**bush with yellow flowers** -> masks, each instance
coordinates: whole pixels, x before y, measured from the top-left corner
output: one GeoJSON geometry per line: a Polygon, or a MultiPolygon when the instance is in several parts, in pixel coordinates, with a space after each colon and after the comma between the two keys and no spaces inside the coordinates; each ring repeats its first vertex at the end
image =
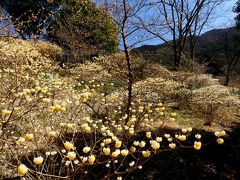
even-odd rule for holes
{"type": "Polygon", "coordinates": [[[58,46],[57,45],[42,41],[38,41],[38,42],[34,44],[34,47],[42,56],[53,59],[59,58],[62,54],[63,52],[62,48],[61,48],[58,46]]]}
{"type": "MultiPolygon", "coordinates": [[[[19,176],[23,176],[27,179],[79,179],[88,177],[93,169],[102,168],[98,178],[120,178],[136,170],[141,170],[148,159],[160,153],[186,147],[200,150],[206,143],[202,141],[202,135],[194,132],[191,127],[177,129],[173,132],[163,132],[164,128],[175,121],[177,113],[166,113],[167,108],[159,98],[153,102],[141,95],[133,96],[129,116],[127,112],[125,103],[127,97],[124,84],[118,85],[115,78],[112,79],[108,77],[101,82],[101,78],[85,78],[73,75],[61,75],[61,69],[50,59],[44,56],[30,42],[10,39],[10,42],[0,41],[0,75],[2,80],[0,84],[0,157],[0,177],[7,178],[19,176]]],[[[156,93],[162,90],[166,97],[173,92],[168,83],[174,90],[180,88],[181,84],[160,79],[145,80],[151,85],[157,82],[160,87],[156,93]]],[[[220,130],[215,133],[217,144],[224,144],[225,131],[220,130]]],[[[85,72],[86,76],[90,75],[85,72]]]]}

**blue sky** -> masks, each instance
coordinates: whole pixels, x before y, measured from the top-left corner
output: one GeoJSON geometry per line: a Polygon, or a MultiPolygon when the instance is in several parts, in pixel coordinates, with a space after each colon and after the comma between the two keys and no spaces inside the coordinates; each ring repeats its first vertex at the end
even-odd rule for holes
{"type": "MultiPolygon", "coordinates": [[[[231,27],[235,25],[235,21],[234,18],[236,15],[232,10],[237,1],[238,0],[225,0],[225,2],[218,7],[216,9],[213,16],[211,18],[209,22],[205,27],[202,32],[203,33],[208,31],[212,29],[219,29],[224,28],[231,27]]],[[[158,39],[151,39],[153,40],[146,41],[140,44],[138,44],[138,46],[145,45],[155,45],[160,44],[163,42],[158,39]]]]}
{"type": "MultiPolygon", "coordinates": [[[[235,25],[235,21],[234,18],[236,15],[232,10],[237,0],[224,0],[225,2],[221,5],[217,7],[211,18],[209,22],[205,27],[202,32],[203,33],[212,29],[217,29],[231,27],[235,25]]],[[[158,39],[154,39],[146,41],[145,41],[142,43],[136,45],[135,48],[136,46],[147,45],[145,44],[152,45],[160,44],[163,42],[158,39]]],[[[136,37],[132,36],[129,43],[134,42],[136,37]]],[[[135,36],[138,36],[137,32],[135,36]]],[[[169,40],[171,40],[171,37],[169,37],[169,40]]],[[[1,34],[1,30],[0,32],[1,34]]]]}
{"type": "Polygon", "coordinates": [[[211,26],[209,27],[210,29],[215,28],[224,28],[230,26],[234,26],[235,24],[234,17],[237,15],[232,11],[235,4],[236,4],[237,0],[230,0],[225,2],[217,8],[216,13],[216,17],[215,21],[212,22],[212,28],[211,26]]]}

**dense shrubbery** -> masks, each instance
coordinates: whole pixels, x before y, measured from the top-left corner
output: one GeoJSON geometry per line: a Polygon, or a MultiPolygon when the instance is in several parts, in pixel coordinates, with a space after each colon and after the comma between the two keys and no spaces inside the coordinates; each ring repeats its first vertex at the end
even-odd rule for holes
{"type": "Polygon", "coordinates": [[[82,0],[78,1],[67,1],[65,5],[61,5],[66,8],[55,16],[56,20],[52,22],[48,29],[48,38],[52,41],[63,47],[70,53],[86,57],[99,54],[105,53],[114,53],[118,51],[118,43],[117,28],[113,21],[112,17],[106,12],[102,9],[90,1],[85,1],[82,0]]]}
{"type": "Polygon", "coordinates": [[[43,41],[39,41],[34,44],[34,48],[44,57],[46,57],[54,60],[55,59],[59,59],[63,52],[62,48],[61,48],[58,46],[54,44],[48,43],[43,41]]]}
{"type": "Polygon", "coordinates": [[[104,53],[114,53],[118,51],[118,41],[117,28],[111,16],[105,10],[98,6],[90,0],[78,0],[62,1],[58,0],[54,1],[40,0],[36,1],[28,0],[14,0],[10,2],[7,0],[3,0],[0,2],[2,10],[6,11],[9,16],[2,19],[0,19],[1,24],[8,24],[11,20],[13,27],[9,28],[5,27],[6,32],[5,33],[1,27],[2,35],[8,36],[10,30],[12,35],[19,36],[24,39],[30,39],[32,38],[38,40],[43,38],[48,40],[57,44],[70,54],[80,56],[89,57],[104,53]]]}
{"type": "MultiPolygon", "coordinates": [[[[121,55],[100,58],[94,63],[83,64],[64,71],[48,57],[53,58],[61,53],[61,49],[50,44],[41,43],[34,46],[28,42],[20,40],[9,39],[0,41],[0,75],[2,80],[0,84],[0,115],[0,150],[1,158],[0,162],[1,177],[24,176],[28,179],[71,178],[87,178],[89,173],[94,172],[100,167],[101,169],[95,178],[112,178],[122,179],[125,175],[138,169],[141,170],[148,159],[157,154],[179,148],[194,148],[199,151],[204,144],[200,135],[192,132],[192,127],[186,127],[169,134],[163,131],[164,126],[175,121],[177,114],[169,111],[163,102],[181,101],[185,98],[191,98],[190,105],[204,107],[212,95],[211,102],[208,106],[221,104],[221,109],[225,108],[226,100],[236,100],[228,93],[228,89],[223,89],[218,85],[212,85],[221,92],[215,91],[215,95],[208,90],[211,86],[201,76],[199,81],[194,78],[194,83],[202,85],[193,90],[187,83],[192,84],[191,77],[185,82],[177,82],[177,74],[160,67],[156,74],[152,73],[151,78],[147,78],[148,72],[157,67],[153,64],[147,64],[146,69],[140,65],[147,63],[136,57],[134,63],[134,94],[129,118],[126,114],[126,81],[124,68],[125,64],[121,55]],[[215,96],[220,98],[216,102],[215,96]],[[68,70],[68,75],[63,74],[68,70]],[[139,79],[139,71],[142,75],[139,79]],[[93,73],[95,77],[90,78],[93,73]]],[[[220,130],[214,133],[218,144],[224,143],[223,137],[227,134],[220,130]]],[[[209,82],[213,81],[209,76],[209,82]]]]}

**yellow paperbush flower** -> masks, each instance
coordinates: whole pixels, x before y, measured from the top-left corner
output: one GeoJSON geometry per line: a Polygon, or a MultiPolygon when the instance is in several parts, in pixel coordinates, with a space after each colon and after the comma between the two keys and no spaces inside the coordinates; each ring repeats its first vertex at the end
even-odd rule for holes
{"type": "Polygon", "coordinates": [[[66,141],[64,144],[65,149],[70,150],[71,150],[75,147],[74,146],[71,142],[66,141]]]}
{"type": "Polygon", "coordinates": [[[132,135],[135,133],[134,130],[129,130],[129,134],[132,135]]]}
{"type": "Polygon", "coordinates": [[[131,161],[129,164],[130,168],[131,167],[135,165],[135,161],[131,161]]]}
{"type": "Polygon", "coordinates": [[[26,141],[24,137],[20,137],[17,141],[17,144],[21,145],[26,141]]]}
{"type": "Polygon", "coordinates": [[[33,139],[34,135],[32,133],[28,133],[24,136],[25,140],[30,141],[33,139]]]}
{"type": "Polygon", "coordinates": [[[58,136],[56,132],[57,131],[49,131],[48,134],[49,137],[52,138],[56,138],[58,136]]]}
{"type": "Polygon", "coordinates": [[[222,137],[226,135],[226,133],[223,129],[223,131],[220,131],[219,135],[221,136],[219,137],[222,137]]]}
{"type": "Polygon", "coordinates": [[[119,141],[119,140],[115,142],[115,146],[116,148],[120,148],[122,144],[122,141],[119,141]]]}
{"type": "Polygon", "coordinates": [[[186,139],[186,135],[179,135],[178,138],[180,141],[185,141],[186,139]]]}
{"type": "Polygon", "coordinates": [[[67,108],[66,110],[66,107],[61,107],[60,111],[62,112],[66,112],[67,108]]]}
{"type": "Polygon", "coordinates": [[[2,110],[2,115],[9,115],[13,112],[9,110],[4,109],[6,110],[2,110]]]}
{"type": "Polygon", "coordinates": [[[65,126],[69,129],[73,129],[75,125],[74,123],[69,123],[65,126]]]}
{"type": "Polygon", "coordinates": [[[134,141],[133,144],[135,146],[139,146],[140,142],[138,141],[134,141]]]}
{"type": "Polygon", "coordinates": [[[72,151],[70,151],[67,153],[67,157],[71,160],[75,160],[76,158],[76,153],[72,151]]]}
{"type": "Polygon", "coordinates": [[[224,139],[220,138],[217,138],[216,142],[219,144],[223,144],[224,143],[224,139]]]}
{"type": "Polygon", "coordinates": [[[169,146],[171,149],[175,149],[176,148],[176,144],[174,143],[170,143],[169,146]]]}
{"type": "Polygon", "coordinates": [[[33,159],[34,164],[38,165],[42,164],[43,160],[44,160],[42,156],[40,156],[33,159]]]}
{"type": "Polygon", "coordinates": [[[88,126],[84,128],[84,130],[86,133],[90,133],[91,132],[91,128],[92,127],[88,126]]]}
{"type": "Polygon", "coordinates": [[[186,128],[182,128],[181,132],[182,130],[182,133],[187,133],[188,131],[188,129],[186,128]]]}
{"type": "Polygon", "coordinates": [[[223,131],[217,131],[214,133],[216,137],[222,137],[226,135],[226,133],[223,129],[223,131]]]}
{"type": "Polygon", "coordinates": [[[110,155],[111,151],[110,148],[105,148],[104,146],[103,151],[103,153],[106,155],[110,155]]]}
{"type": "Polygon", "coordinates": [[[50,113],[54,112],[55,108],[55,106],[52,106],[48,108],[48,112],[50,112],[50,113]]]}
{"type": "Polygon", "coordinates": [[[139,144],[139,146],[143,148],[144,146],[145,148],[146,142],[145,141],[141,141],[139,144]]]}
{"type": "Polygon", "coordinates": [[[121,155],[123,156],[127,156],[129,154],[129,150],[128,149],[125,149],[121,150],[121,155]]]}
{"type": "Polygon", "coordinates": [[[192,130],[192,127],[188,127],[187,130],[188,132],[192,132],[193,128],[192,130]]]}
{"type": "Polygon", "coordinates": [[[200,150],[202,145],[202,143],[200,142],[195,141],[194,143],[194,147],[196,150],[200,150]]]}
{"type": "Polygon", "coordinates": [[[201,135],[200,134],[196,134],[195,137],[197,139],[201,139],[201,135]]]}
{"type": "Polygon", "coordinates": [[[111,153],[112,157],[114,157],[115,158],[121,154],[119,153],[121,153],[119,149],[116,149],[113,153],[112,151],[112,155],[111,153]]]}
{"type": "Polygon", "coordinates": [[[146,136],[147,138],[151,138],[151,132],[146,132],[146,136]]]}
{"type": "Polygon", "coordinates": [[[58,104],[54,106],[54,109],[57,111],[61,110],[61,106],[58,104]]]}
{"type": "Polygon", "coordinates": [[[176,117],[177,115],[177,113],[173,112],[169,115],[172,117],[176,117]]]}
{"type": "Polygon", "coordinates": [[[143,158],[144,157],[150,157],[151,153],[149,150],[145,150],[147,151],[142,151],[143,158]]]}
{"type": "Polygon", "coordinates": [[[112,141],[113,140],[109,138],[104,140],[104,144],[107,145],[111,143],[112,141]]]}
{"type": "Polygon", "coordinates": [[[88,156],[88,162],[90,165],[94,164],[94,163],[96,159],[97,158],[93,155],[89,155],[91,156],[88,156]]]}
{"type": "Polygon", "coordinates": [[[130,150],[132,153],[136,152],[136,147],[132,146],[131,145],[130,150]]]}
{"type": "Polygon", "coordinates": [[[50,103],[51,101],[52,100],[48,98],[44,98],[41,100],[45,103],[50,103]]]}
{"type": "Polygon", "coordinates": [[[160,143],[161,141],[162,143],[162,137],[156,137],[156,141],[160,143]]]}
{"type": "Polygon", "coordinates": [[[164,134],[165,139],[166,138],[170,138],[171,137],[170,134],[164,134]]]}
{"type": "Polygon", "coordinates": [[[20,176],[24,176],[28,171],[28,167],[26,165],[22,164],[20,164],[17,169],[18,173],[20,176]]]}
{"type": "Polygon", "coordinates": [[[160,147],[160,143],[157,142],[157,141],[153,141],[155,142],[151,143],[152,150],[153,148],[155,151],[159,149],[160,147]]]}
{"type": "Polygon", "coordinates": [[[88,153],[91,149],[90,147],[84,147],[83,150],[84,153],[88,153]]]}

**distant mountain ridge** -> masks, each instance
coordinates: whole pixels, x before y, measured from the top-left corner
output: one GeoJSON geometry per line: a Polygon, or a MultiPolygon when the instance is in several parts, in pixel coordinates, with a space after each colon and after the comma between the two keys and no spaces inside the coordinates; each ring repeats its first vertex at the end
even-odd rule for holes
{"type": "MultiPolygon", "coordinates": [[[[196,57],[199,61],[200,62],[210,62],[209,66],[215,66],[213,67],[217,69],[217,74],[223,72],[225,59],[224,50],[225,41],[226,39],[225,34],[227,31],[227,34],[229,42],[229,47],[233,47],[230,49],[230,53],[234,53],[234,42],[235,44],[237,40],[236,37],[240,38],[240,32],[234,27],[229,27],[231,28],[221,29],[213,29],[204,33],[200,35],[196,46],[196,57]]],[[[171,50],[166,43],[161,43],[163,44],[155,45],[144,45],[135,49],[134,48],[134,52],[140,53],[144,55],[147,55],[148,57],[156,62],[159,62],[161,58],[165,58],[166,59],[162,61],[166,63],[164,65],[169,64],[169,58],[171,58],[171,50]]],[[[214,74],[216,73],[210,70],[209,74],[210,73],[214,74]]],[[[239,40],[239,47],[240,45],[240,39],[239,40]]],[[[188,44],[186,41],[186,45],[188,44]]]]}
{"type": "Polygon", "coordinates": [[[213,43],[217,42],[221,41],[219,42],[224,42],[225,40],[225,35],[226,31],[227,33],[230,38],[240,33],[239,32],[235,27],[230,27],[232,28],[220,29],[213,29],[204,33],[199,37],[199,42],[198,40],[197,46],[205,46],[207,43],[207,45],[213,43]]]}

